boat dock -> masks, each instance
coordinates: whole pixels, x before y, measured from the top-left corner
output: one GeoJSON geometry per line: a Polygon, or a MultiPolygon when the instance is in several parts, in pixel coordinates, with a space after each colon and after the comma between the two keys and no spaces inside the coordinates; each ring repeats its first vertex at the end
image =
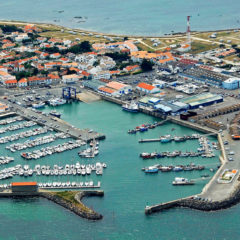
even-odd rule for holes
{"type": "MultiPolygon", "coordinates": [[[[44,115],[36,112],[31,109],[27,109],[19,105],[15,104],[11,104],[11,107],[14,112],[11,112],[12,115],[19,115],[26,120],[36,122],[38,125],[45,126],[58,132],[62,132],[69,135],[73,138],[75,139],[79,139],[84,141],[89,142],[94,139],[99,140],[105,139],[106,135],[91,130],[85,129],[80,129],[68,124],[64,121],[60,120],[58,120],[54,117],[44,115]]],[[[9,101],[5,103],[9,104],[9,101]]]]}
{"type": "Polygon", "coordinates": [[[188,140],[194,140],[199,139],[200,135],[198,134],[194,134],[190,136],[170,136],[172,135],[166,136],[162,136],[158,138],[154,139],[143,139],[139,140],[139,143],[152,142],[169,142],[173,141],[178,142],[182,142],[188,140]]]}
{"type": "MultiPolygon", "coordinates": [[[[75,189],[82,189],[89,188],[87,189],[92,188],[100,188],[101,186],[101,182],[99,181],[97,185],[83,185],[87,183],[84,183],[82,186],[82,183],[76,183],[76,186],[42,186],[40,187],[39,185],[39,189],[68,189],[66,190],[72,189],[70,190],[75,189]]],[[[48,183],[44,183],[42,185],[46,184],[45,185],[48,183]]]]}

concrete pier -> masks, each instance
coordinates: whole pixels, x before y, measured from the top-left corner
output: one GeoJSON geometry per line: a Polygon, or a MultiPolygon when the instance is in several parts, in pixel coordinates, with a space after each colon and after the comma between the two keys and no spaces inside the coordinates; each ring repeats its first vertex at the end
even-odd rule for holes
{"type": "Polygon", "coordinates": [[[64,132],[64,133],[69,135],[73,138],[76,139],[80,139],[84,141],[89,142],[94,139],[101,140],[105,139],[106,136],[103,134],[88,130],[89,129],[79,129],[60,119],[54,118],[56,117],[46,116],[35,112],[30,109],[27,109],[21,106],[14,104],[15,105],[11,104],[15,114],[19,115],[24,118],[24,119],[33,121],[42,126],[46,126],[58,132],[64,132]]]}
{"type": "Polygon", "coordinates": [[[4,112],[0,114],[0,119],[8,118],[9,117],[13,117],[17,115],[16,112],[8,111],[10,112],[4,112]]]}

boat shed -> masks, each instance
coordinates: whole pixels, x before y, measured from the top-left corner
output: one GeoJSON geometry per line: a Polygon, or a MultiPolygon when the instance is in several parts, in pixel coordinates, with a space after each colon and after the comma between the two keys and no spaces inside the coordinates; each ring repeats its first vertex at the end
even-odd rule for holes
{"type": "Polygon", "coordinates": [[[15,182],[11,183],[12,192],[14,193],[15,192],[21,192],[36,193],[38,191],[38,187],[37,182],[15,182]]]}
{"type": "Polygon", "coordinates": [[[160,92],[160,89],[152,85],[142,82],[138,84],[136,88],[137,89],[140,91],[147,93],[147,94],[152,93],[156,93],[160,92]]]}

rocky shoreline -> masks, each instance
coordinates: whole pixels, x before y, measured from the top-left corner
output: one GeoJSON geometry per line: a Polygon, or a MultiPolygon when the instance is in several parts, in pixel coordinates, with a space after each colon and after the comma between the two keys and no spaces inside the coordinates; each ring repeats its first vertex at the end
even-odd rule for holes
{"type": "Polygon", "coordinates": [[[79,207],[75,204],[72,202],[67,201],[63,198],[58,196],[52,192],[43,192],[39,195],[42,197],[54,202],[55,203],[73,212],[83,218],[85,218],[89,220],[99,220],[103,218],[104,217],[100,214],[89,208],[84,205],[81,201],[83,197],[98,196],[104,196],[104,192],[102,191],[82,191],[84,192],[80,192],[75,195],[74,199],[82,205],[84,207],[79,207]]]}

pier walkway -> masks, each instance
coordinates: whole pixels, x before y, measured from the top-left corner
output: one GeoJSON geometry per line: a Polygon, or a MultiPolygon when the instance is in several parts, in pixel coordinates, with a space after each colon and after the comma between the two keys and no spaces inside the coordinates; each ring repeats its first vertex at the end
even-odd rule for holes
{"type": "Polygon", "coordinates": [[[46,126],[58,132],[64,132],[64,133],[69,135],[73,138],[76,139],[80,139],[84,141],[89,142],[94,139],[100,140],[105,139],[105,135],[91,130],[91,131],[87,129],[79,129],[69,124],[62,120],[58,120],[54,117],[48,116],[43,115],[35,112],[30,109],[27,109],[19,105],[15,104],[10,104],[9,102],[5,102],[12,107],[12,111],[13,111],[18,115],[22,116],[24,119],[33,121],[42,126],[46,126]]]}

